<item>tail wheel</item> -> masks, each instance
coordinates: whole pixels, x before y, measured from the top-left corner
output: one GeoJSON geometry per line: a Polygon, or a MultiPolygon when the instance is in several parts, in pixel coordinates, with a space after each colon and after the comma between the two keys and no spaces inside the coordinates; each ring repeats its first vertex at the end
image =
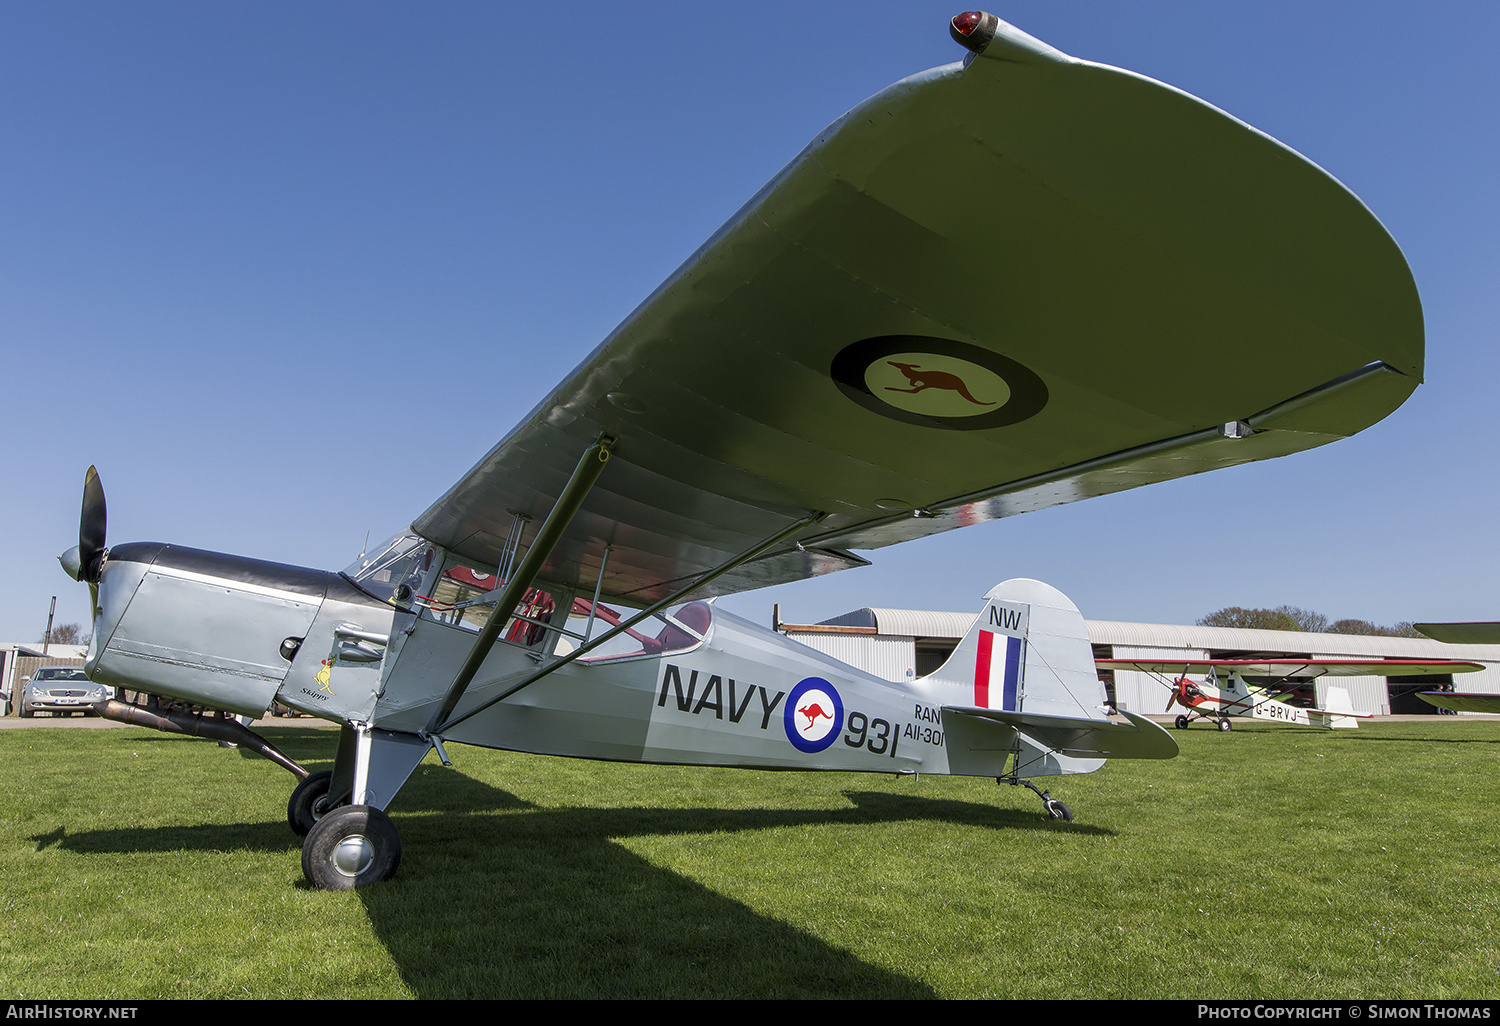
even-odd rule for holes
{"type": "Polygon", "coordinates": [[[1070,807],[1062,801],[1048,798],[1044,803],[1045,809],[1049,817],[1054,820],[1071,821],[1075,818],[1070,807]]]}
{"type": "Polygon", "coordinates": [[[391,821],[382,811],[362,805],[334,808],[315,823],[303,842],[302,863],[305,877],[315,888],[330,890],[343,890],[362,887],[389,879],[395,875],[401,859],[401,844],[399,834],[391,821]]]}
{"type": "Polygon", "coordinates": [[[1217,725],[1220,732],[1229,732],[1232,728],[1232,722],[1226,718],[1219,720],[1217,725]]]}
{"type": "Polygon", "coordinates": [[[290,828],[299,836],[307,836],[313,825],[338,803],[331,800],[329,794],[331,783],[332,771],[321,771],[302,780],[290,796],[287,809],[287,818],[290,828]]]}

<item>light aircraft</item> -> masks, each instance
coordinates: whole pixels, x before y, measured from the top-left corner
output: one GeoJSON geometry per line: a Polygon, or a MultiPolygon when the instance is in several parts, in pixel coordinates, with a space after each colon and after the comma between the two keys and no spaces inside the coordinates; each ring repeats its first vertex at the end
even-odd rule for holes
{"type": "Polygon", "coordinates": [[[855,552],[1153,482],[1309,449],[1355,433],[1394,411],[1421,382],[1424,344],[1419,298],[1401,251],[1366,207],[1323,169],[1201,100],[1133,73],[1075,59],[984,12],[964,12],[949,25],[964,60],[901,80],[836,120],[739,211],[450,490],[400,535],[340,574],[157,543],[105,544],[105,501],[96,472],[86,477],[78,547],[62,557],[66,570],[95,591],[90,676],[154,698],[102,708],[111,717],[218,738],[267,754],[302,778],[287,808],[309,882],[334,889],[376,882],[397,871],[401,841],[386,811],[419,761],[453,743],[596,759],[717,766],[987,775],[1037,791],[1049,816],[1072,815],[1030,778],[1093,770],[1109,757],[1170,758],[1171,735],[1137,715],[1107,711],[1076,608],[1037,582],[1009,582],[990,592],[977,625],[944,668],[911,684],[886,683],[711,606],[712,597],[868,564],[855,552]],[[259,715],[274,701],[341,724],[333,770],[310,775],[232,717],[259,715]],[[175,711],[173,701],[220,712],[175,711]]]}
{"type": "Polygon", "coordinates": [[[1175,728],[1184,729],[1197,719],[1212,720],[1223,733],[1232,729],[1231,718],[1244,717],[1307,726],[1355,728],[1359,718],[1373,718],[1373,714],[1355,712],[1347,690],[1330,686],[1327,690],[1328,709],[1298,706],[1285,701],[1300,688],[1323,676],[1410,676],[1483,670],[1482,664],[1458,661],[1298,659],[1264,660],[1156,660],[1102,659],[1096,662],[1101,670],[1130,670],[1154,674],[1170,688],[1166,711],[1177,705],[1186,710],[1174,719],[1175,728]],[[1268,686],[1248,684],[1245,677],[1278,678],[1268,686]],[[1189,678],[1192,673],[1206,674],[1201,682],[1189,678]],[[1169,682],[1162,675],[1173,675],[1169,682]]]}

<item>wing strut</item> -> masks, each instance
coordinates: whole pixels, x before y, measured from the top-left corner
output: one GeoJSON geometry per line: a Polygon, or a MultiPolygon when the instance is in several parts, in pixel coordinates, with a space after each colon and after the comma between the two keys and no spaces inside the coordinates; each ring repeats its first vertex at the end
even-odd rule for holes
{"type": "MultiPolygon", "coordinates": [[[[453,710],[448,701],[434,721],[437,725],[429,729],[429,734],[439,734],[512,695],[548,675],[560,667],[588,653],[661,610],[679,602],[698,589],[756,557],[767,549],[788,538],[800,530],[825,518],[827,513],[812,512],[707,572],[694,578],[687,584],[596,638],[532,673],[494,697],[452,721],[445,719],[453,710]]],[[[464,680],[465,687],[473,675],[471,671],[464,680]]],[[[459,698],[450,692],[454,704],[459,698]]]]}
{"type": "Polygon", "coordinates": [[[504,627],[514,613],[557,542],[570,523],[610,458],[614,438],[602,435],[583,455],[520,563],[494,605],[486,622],[476,638],[465,662],[458,672],[433,721],[434,725],[442,723],[450,716],[504,627]]]}

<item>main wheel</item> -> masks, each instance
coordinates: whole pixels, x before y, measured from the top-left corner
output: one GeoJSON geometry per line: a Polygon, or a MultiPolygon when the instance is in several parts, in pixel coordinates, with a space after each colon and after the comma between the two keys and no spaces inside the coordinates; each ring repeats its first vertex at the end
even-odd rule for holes
{"type": "Polygon", "coordinates": [[[382,811],[363,805],[335,807],[313,825],[303,843],[302,864],[305,876],[312,885],[320,889],[339,890],[361,887],[389,879],[396,873],[401,858],[401,844],[398,831],[382,811]]]}
{"type": "Polygon", "coordinates": [[[1228,718],[1218,720],[1218,730],[1221,732],[1229,732],[1232,728],[1232,723],[1228,718]]]}
{"type": "Polygon", "coordinates": [[[306,836],[316,822],[320,819],[336,804],[329,797],[332,771],[323,771],[311,775],[300,782],[289,798],[287,810],[287,819],[290,827],[299,836],[306,836]]]}
{"type": "Polygon", "coordinates": [[[1179,715],[1175,717],[1174,726],[1178,729],[1186,729],[1189,725],[1190,722],[1186,715],[1179,715]]]}
{"type": "Polygon", "coordinates": [[[1074,817],[1072,810],[1064,802],[1053,799],[1047,799],[1044,804],[1047,813],[1050,818],[1055,820],[1072,821],[1074,817]]]}

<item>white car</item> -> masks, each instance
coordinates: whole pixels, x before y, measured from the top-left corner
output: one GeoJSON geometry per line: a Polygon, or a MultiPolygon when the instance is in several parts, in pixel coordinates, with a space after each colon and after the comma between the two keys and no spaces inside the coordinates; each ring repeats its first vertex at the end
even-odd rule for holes
{"type": "Polygon", "coordinates": [[[49,711],[54,714],[80,712],[90,715],[94,703],[114,698],[115,690],[111,686],[94,684],[78,666],[47,666],[36,669],[31,677],[24,679],[20,712],[21,717],[31,717],[38,711],[49,711]]]}

